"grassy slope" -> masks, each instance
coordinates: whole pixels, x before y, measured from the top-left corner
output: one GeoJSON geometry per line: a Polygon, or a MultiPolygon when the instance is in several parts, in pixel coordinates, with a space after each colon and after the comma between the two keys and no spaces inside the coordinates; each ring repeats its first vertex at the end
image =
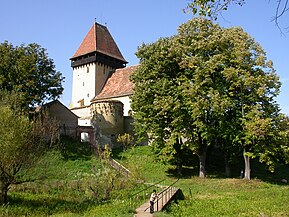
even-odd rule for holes
{"type": "MultiPolygon", "coordinates": [[[[18,186],[14,186],[9,193],[10,199],[10,203],[4,207],[0,207],[0,216],[61,216],[65,217],[76,216],[117,216],[122,217],[133,216],[133,210],[148,199],[150,193],[155,186],[134,186],[119,192],[111,201],[100,203],[92,199],[86,189],[79,187],[77,181],[83,181],[84,177],[82,174],[95,173],[102,167],[100,162],[79,146],[72,145],[67,147],[65,151],[61,153],[56,151],[50,152],[41,159],[37,168],[33,170],[24,171],[21,175],[29,177],[40,178],[40,180],[30,183],[26,183],[18,186]]],[[[289,216],[289,186],[275,183],[277,177],[277,182],[285,174],[285,178],[289,179],[288,167],[276,176],[259,170],[253,169],[254,177],[263,178],[266,182],[256,179],[249,181],[234,179],[211,178],[203,179],[193,176],[187,176],[187,178],[181,179],[175,185],[183,190],[185,200],[180,201],[176,204],[172,204],[167,210],[161,213],[156,213],[155,216],[243,216],[289,216]]],[[[149,147],[137,147],[124,153],[114,153],[114,157],[120,161],[134,173],[137,178],[153,183],[166,179],[161,183],[167,185],[178,179],[174,175],[168,172],[170,167],[162,164],[153,160],[149,147]]]]}
{"type": "MultiPolygon", "coordinates": [[[[281,183],[279,178],[289,178],[289,174],[288,167],[279,168],[276,174],[271,174],[261,169],[258,163],[252,169],[252,174],[256,177],[249,181],[238,179],[211,178],[201,179],[197,177],[191,177],[184,179],[180,179],[176,184],[177,187],[181,188],[185,196],[185,200],[180,201],[176,204],[171,205],[165,212],[156,214],[156,216],[243,216],[289,216],[289,186],[281,183]],[[259,179],[261,176],[266,182],[259,179]]],[[[142,174],[142,178],[149,182],[159,180],[166,178],[165,184],[171,183],[176,179],[173,175],[167,172],[171,168],[154,161],[152,156],[149,151],[149,147],[138,147],[134,150],[131,150],[123,155],[118,157],[127,167],[137,171],[142,174]]]]}
{"type": "Polygon", "coordinates": [[[112,201],[104,202],[98,201],[93,198],[91,190],[87,186],[87,174],[96,174],[103,169],[103,164],[93,155],[86,144],[76,143],[69,141],[61,152],[53,150],[48,152],[40,158],[36,167],[32,169],[25,169],[18,176],[23,179],[32,178],[34,181],[12,186],[9,192],[9,204],[0,207],[0,216],[52,216],[132,216],[133,209],[130,208],[129,200],[127,194],[129,194],[126,189],[119,191],[112,201]]]}

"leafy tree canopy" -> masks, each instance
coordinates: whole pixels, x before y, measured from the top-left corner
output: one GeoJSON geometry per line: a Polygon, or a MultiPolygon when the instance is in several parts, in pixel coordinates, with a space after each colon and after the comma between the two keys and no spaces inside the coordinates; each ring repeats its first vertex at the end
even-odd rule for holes
{"type": "Polygon", "coordinates": [[[35,122],[30,120],[28,116],[21,112],[21,109],[15,109],[15,100],[18,98],[16,93],[3,92],[0,90],[0,163],[0,205],[8,202],[7,194],[10,185],[17,182],[17,173],[25,166],[29,167],[33,162],[45,149],[43,135],[39,132],[42,130],[40,125],[35,122]]]}
{"type": "MultiPolygon", "coordinates": [[[[176,157],[183,158],[179,154],[188,147],[199,156],[200,164],[200,176],[204,176],[205,172],[206,151],[208,146],[214,144],[218,141],[226,141],[226,150],[240,150],[231,146],[238,146],[245,150],[246,156],[255,157],[265,153],[275,145],[272,138],[269,144],[265,138],[272,133],[278,124],[273,121],[278,121],[279,108],[274,98],[279,94],[280,83],[271,61],[267,60],[266,54],[257,42],[240,28],[233,28],[225,29],[205,19],[195,18],[180,26],[177,35],[169,38],[161,38],[157,42],[140,46],[136,54],[140,59],[140,66],[133,74],[131,78],[135,85],[135,92],[132,98],[132,106],[134,112],[136,132],[140,135],[148,134],[157,155],[167,161],[180,162],[176,157]]],[[[262,160],[269,162],[270,154],[262,160]]]]}
{"type": "Polygon", "coordinates": [[[40,104],[46,100],[56,99],[63,91],[62,82],[64,78],[61,73],[55,70],[55,66],[53,60],[47,56],[46,50],[39,45],[34,43],[26,46],[23,44],[19,46],[14,46],[6,41],[0,44],[0,90],[14,91],[17,92],[22,107],[28,108],[30,106],[34,106],[40,104]]]}

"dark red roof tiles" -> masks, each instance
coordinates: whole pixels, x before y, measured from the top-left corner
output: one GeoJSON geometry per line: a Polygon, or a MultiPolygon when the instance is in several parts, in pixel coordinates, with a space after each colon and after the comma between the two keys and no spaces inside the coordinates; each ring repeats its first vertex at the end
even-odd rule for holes
{"type": "Polygon", "coordinates": [[[92,100],[98,100],[115,97],[130,95],[133,93],[133,84],[129,79],[129,78],[132,73],[139,66],[137,65],[133,66],[117,69],[111,76],[107,81],[101,92],[92,100]]]}
{"type": "Polygon", "coordinates": [[[83,40],[81,44],[75,53],[72,58],[74,58],[90,53],[94,52],[98,52],[115,58],[123,61],[126,62],[113,38],[108,30],[106,26],[101,25],[97,23],[94,23],[92,27],[90,29],[86,36],[83,40]]]}
{"type": "Polygon", "coordinates": [[[96,51],[96,44],[95,27],[95,23],[90,29],[86,36],[83,40],[81,44],[75,53],[72,58],[74,58],[80,56],[96,51]]]}

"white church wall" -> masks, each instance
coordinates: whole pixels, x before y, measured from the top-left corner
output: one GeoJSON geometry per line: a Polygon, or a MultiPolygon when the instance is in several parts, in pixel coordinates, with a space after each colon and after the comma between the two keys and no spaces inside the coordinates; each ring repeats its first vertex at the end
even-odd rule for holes
{"type": "Polygon", "coordinates": [[[96,64],[92,63],[91,64],[87,64],[82,66],[80,66],[73,68],[73,72],[72,93],[72,108],[80,107],[84,106],[88,106],[90,105],[90,101],[95,95],[95,65],[96,64]]]}
{"type": "Polygon", "coordinates": [[[72,109],[70,110],[79,117],[81,117],[78,120],[78,125],[81,126],[91,126],[91,122],[90,119],[91,121],[90,107],[89,106],[80,108],[72,109]]]}
{"type": "Polygon", "coordinates": [[[81,126],[92,126],[90,117],[89,119],[78,119],[78,125],[81,126]]]}
{"type": "Polygon", "coordinates": [[[124,96],[120,97],[116,97],[108,99],[113,101],[114,100],[119,101],[123,103],[123,115],[125,116],[129,116],[129,111],[131,111],[131,105],[130,107],[131,100],[129,96],[124,96]]]}

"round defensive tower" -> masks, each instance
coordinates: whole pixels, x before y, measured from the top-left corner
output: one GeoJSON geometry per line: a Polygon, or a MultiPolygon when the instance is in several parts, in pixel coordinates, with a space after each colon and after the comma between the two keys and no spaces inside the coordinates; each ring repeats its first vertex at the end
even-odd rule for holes
{"type": "Polygon", "coordinates": [[[124,133],[124,125],[123,108],[124,106],[122,102],[118,101],[100,101],[91,105],[91,112],[93,115],[93,121],[101,130],[101,134],[109,137],[113,139],[113,138],[117,138],[118,135],[124,133]]]}

